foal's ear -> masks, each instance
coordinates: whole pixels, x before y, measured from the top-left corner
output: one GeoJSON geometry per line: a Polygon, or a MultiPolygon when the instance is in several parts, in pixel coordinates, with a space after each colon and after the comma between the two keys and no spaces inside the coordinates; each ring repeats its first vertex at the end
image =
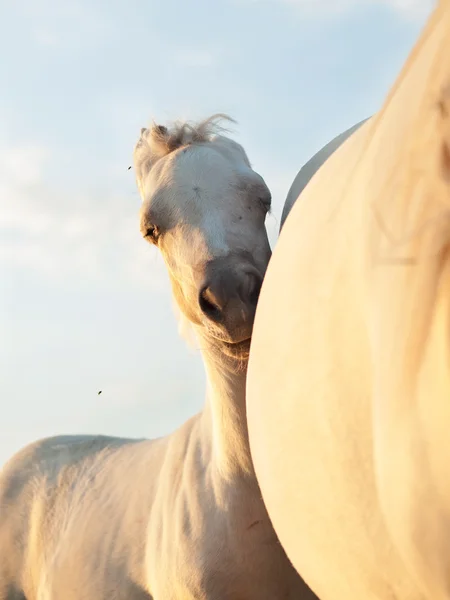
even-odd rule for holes
{"type": "Polygon", "coordinates": [[[168,130],[166,126],[154,124],[152,128],[153,134],[157,136],[167,137],[168,135],[168,130]]]}
{"type": "Polygon", "coordinates": [[[141,128],[140,133],[140,137],[135,146],[133,154],[133,159],[137,183],[141,197],[143,196],[144,184],[146,177],[155,163],[170,151],[168,142],[170,136],[169,131],[166,126],[154,124],[151,128],[141,128]]]}

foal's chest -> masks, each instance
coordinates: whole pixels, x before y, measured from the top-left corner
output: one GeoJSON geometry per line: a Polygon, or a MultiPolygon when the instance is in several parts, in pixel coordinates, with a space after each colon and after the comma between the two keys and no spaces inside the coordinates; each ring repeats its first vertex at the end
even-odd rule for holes
{"type": "Polygon", "coordinates": [[[156,600],[284,600],[292,598],[299,600],[298,586],[301,581],[297,574],[290,565],[267,517],[253,518],[243,526],[241,520],[234,522],[225,514],[217,515],[215,521],[203,529],[201,536],[191,535],[193,531],[186,527],[181,536],[164,536],[166,541],[162,545],[163,551],[149,561],[152,582],[151,591],[156,600]]]}

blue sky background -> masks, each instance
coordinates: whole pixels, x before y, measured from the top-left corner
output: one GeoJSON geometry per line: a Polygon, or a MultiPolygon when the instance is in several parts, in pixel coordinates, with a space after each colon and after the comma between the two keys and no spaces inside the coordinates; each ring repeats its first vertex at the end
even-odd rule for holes
{"type": "Polygon", "coordinates": [[[378,109],[416,39],[434,2],[430,0],[189,0],[14,0],[0,0],[0,404],[0,463],[21,446],[38,437],[61,433],[94,432],[133,436],[156,436],[170,431],[203,406],[204,378],[200,357],[179,337],[164,266],[156,251],[141,240],[138,227],[139,200],[132,171],[127,171],[139,129],[153,118],[162,122],[179,118],[199,119],[216,112],[227,112],[238,121],[235,138],[243,144],[256,170],[266,179],[274,198],[274,214],[267,222],[273,241],[286,194],[300,166],[329,139],[378,109]]]}

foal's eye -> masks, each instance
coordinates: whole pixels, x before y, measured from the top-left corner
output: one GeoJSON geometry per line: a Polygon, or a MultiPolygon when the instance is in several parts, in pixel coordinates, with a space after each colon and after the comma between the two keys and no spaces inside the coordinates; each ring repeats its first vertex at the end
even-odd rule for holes
{"type": "Polygon", "coordinates": [[[157,226],[151,225],[152,226],[148,226],[143,237],[156,244],[160,235],[160,232],[157,226]]]}

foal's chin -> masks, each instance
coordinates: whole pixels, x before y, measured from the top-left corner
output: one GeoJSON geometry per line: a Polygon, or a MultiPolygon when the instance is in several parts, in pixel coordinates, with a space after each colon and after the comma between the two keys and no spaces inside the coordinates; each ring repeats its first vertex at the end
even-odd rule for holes
{"type": "Polygon", "coordinates": [[[222,352],[231,358],[241,361],[248,361],[250,353],[251,337],[236,343],[222,342],[222,352]]]}
{"type": "Polygon", "coordinates": [[[230,331],[224,328],[213,328],[209,326],[205,328],[207,336],[220,353],[231,358],[239,360],[248,360],[249,356],[251,339],[253,326],[253,322],[244,325],[233,331],[230,331]]]}

